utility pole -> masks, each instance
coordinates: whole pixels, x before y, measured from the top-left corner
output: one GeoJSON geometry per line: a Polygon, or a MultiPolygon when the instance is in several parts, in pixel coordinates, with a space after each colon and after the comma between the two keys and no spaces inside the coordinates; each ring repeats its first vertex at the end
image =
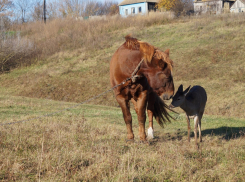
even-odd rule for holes
{"type": "Polygon", "coordinates": [[[45,25],[46,23],[46,0],[44,0],[43,5],[43,18],[45,25]]]}

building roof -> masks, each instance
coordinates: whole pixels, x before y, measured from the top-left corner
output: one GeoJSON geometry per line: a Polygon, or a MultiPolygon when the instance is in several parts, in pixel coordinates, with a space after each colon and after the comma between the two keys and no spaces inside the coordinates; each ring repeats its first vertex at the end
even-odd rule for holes
{"type": "MultiPolygon", "coordinates": [[[[245,0],[241,0],[239,1],[245,5],[245,0]]],[[[235,0],[234,4],[233,2],[230,8],[232,8],[232,7],[236,2],[238,0],[235,0]]]]}
{"type": "Polygon", "coordinates": [[[137,3],[146,2],[158,3],[159,0],[123,0],[122,2],[118,4],[119,6],[122,5],[133,4],[137,3]]]}

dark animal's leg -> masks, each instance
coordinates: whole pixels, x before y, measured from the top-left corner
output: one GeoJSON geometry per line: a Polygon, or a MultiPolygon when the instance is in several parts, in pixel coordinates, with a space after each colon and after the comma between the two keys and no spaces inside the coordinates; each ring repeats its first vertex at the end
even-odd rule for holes
{"type": "Polygon", "coordinates": [[[202,111],[199,115],[199,121],[198,125],[199,133],[199,142],[202,142],[202,138],[201,129],[201,121],[203,114],[203,113],[202,111]]]}
{"type": "Polygon", "coordinates": [[[190,120],[188,115],[186,114],[187,123],[188,135],[188,140],[190,143],[190,131],[191,129],[190,124],[190,120]]]}
{"type": "Polygon", "coordinates": [[[146,141],[145,124],[146,118],[146,114],[145,110],[146,112],[147,98],[147,90],[144,91],[139,94],[139,96],[137,102],[138,113],[136,114],[138,115],[139,129],[140,140],[142,141],[146,141]]]}
{"type": "Polygon", "coordinates": [[[132,128],[132,117],[130,112],[130,108],[129,101],[125,99],[122,95],[118,95],[116,98],[122,110],[124,119],[126,124],[127,130],[127,139],[129,140],[133,140],[134,138],[134,136],[132,128]]]}
{"type": "Polygon", "coordinates": [[[194,128],[195,142],[196,146],[197,144],[197,129],[199,121],[198,115],[197,117],[196,115],[194,118],[194,128]]]}

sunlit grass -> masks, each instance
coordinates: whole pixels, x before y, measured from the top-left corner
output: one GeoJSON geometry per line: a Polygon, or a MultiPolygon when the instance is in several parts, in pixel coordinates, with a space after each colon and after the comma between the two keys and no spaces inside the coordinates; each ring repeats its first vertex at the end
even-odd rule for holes
{"type": "MultiPolygon", "coordinates": [[[[245,145],[244,140],[244,119],[228,118],[204,115],[202,124],[203,140],[198,151],[194,144],[194,140],[192,135],[190,145],[187,141],[187,126],[184,115],[172,115],[178,119],[166,125],[164,129],[159,126],[155,123],[155,139],[152,140],[150,145],[139,144],[137,116],[132,109],[133,119],[133,128],[135,135],[135,144],[126,144],[125,140],[126,136],[126,129],[120,108],[89,105],[82,105],[69,110],[63,111],[52,116],[23,122],[10,125],[0,126],[0,147],[1,155],[0,180],[10,181],[14,180],[21,181],[35,181],[39,180],[44,181],[80,181],[182,181],[233,181],[242,181],[245,177],[244,164],[245,156],[244,149],[245,145]]],[[[22,97],[16,97],[10,96],[6,97],[2,95],[0,99],[1,106],[0,110],[1,114],[0,123],[8,121],[16,121],[54,112],[66,108],[73,107],[76,103],[61,102],[42,99],[33,99],[22,97]]]]}
{"type": "MultiPolygon", "coordinates": [[[[185,87],[192,85],[200,85],[204,87],[208,94],[208,100],[206,108],[206,113],[210,115],[224,115],[230,117],[245,117],[243,112],[245,95],[244,94],[244,86],[245,80],[244,73],[245,68],[244,61],[244,28],[241,26],[244,22],[244,15],[221,15],[219,16],[206,16],[175,19],[169,19],[167,22],[168,17],[136,17],[128,19],[119,19],[110,21],[84,22],[70,21],[66,20],[49,22],[49,23],[42,32],[40,32],[42,25],[38,23],[28,24],[23,27],[23,32],[29,32],[26,36],[31,39],[38,35],[41,41],[48,46],[53,46],[42,55],[47,57],[41,57],[39,61],[30,67],[24,67],[14,70],[9,73],[4,75],[0,75],[0,80],[2,88],[6,93],[10,92],[14,95],[58,100],[74,102],[81,102],[110,88],[109,77],[109,63],[113,54],[124,41],[123,37],[130,33],[140,40],[148,42],[162,50],[170,49],[170,56],[174,63],[174,80],[176,88],[182,83],[185,87]],[[69,30],[69,25],[72,25],[77,22],[73,30],[69,30]],[[50,37],[50,36],[56,39],[49,45],[50,37]],[[75,35],[68,39],[70,33],[75,35]],[[150,25],[146,22],[153,20],[150,25]],[[82,26],[85,32],[81,33],[82,26]],[[110,34],[105,30],[110,29],[110,34]],[[86,36],[81,36],[90,31],[86,36]],[[58,41],[65,40],[62,44],[58,41]],[[92,27],[96,22],[96,27],[92,27]],[[49,54],[48,51],[55,52],[49,54]],[[59,30],[62,29],[62,34],[59,30]]],[[[118,106],[113,94],[108,94],[93,102],[94,104],[114,106],[118,106]]]]}

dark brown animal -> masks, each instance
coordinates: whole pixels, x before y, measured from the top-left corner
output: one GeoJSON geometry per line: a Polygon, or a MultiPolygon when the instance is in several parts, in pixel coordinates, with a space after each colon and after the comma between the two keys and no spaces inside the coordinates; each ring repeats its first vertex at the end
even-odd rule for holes
{"type": "Polygon", "coordinates": [[[169,107],[172,108],[179,107],[185,111],[187,120],[188,132],[188,140],[190,143],[190,117],[194,117],[194,126],[195,142],[196,146],[197,144],[197,126],[199,130],[199,142],[202,142],[201,127],[201,121],[205,108],[205,107],[207,100],[207,94],[204,88],[200,86],[196,85],[190,89],[190,85],[184,92],[183,89],[183,85],[181,84],[178,89],[176,93],[173,97],[172,101],[169,107]]]}
{"type": "Polygon", "coordinates": [[[133,102],[138,117],[140,141],[147,141],[145,132],[146,110],[149,118],[149,135],[153,135],[152,131],[153,133],[153,116],[155,117],[158,123],[162,126],[166,121],[170,121],[170,116],[167,111],[168,106],[166,106],[162,99],[170,99],[174,93],[174,85],[172,75],[173,62],[169,57],[169,49],[163,52],[148,43],[139,41],[135,38],[129,36],[125,36],[126,42],[121,46],[117,50],[112,57],[110,65],[110,78],[111,86],[113,87],[131,77],[137,66],[138,66],[142,59],[144,60],[135,74],[140,77],[134,80],[130,79],[124,84],[114,89],[116,99],[122,110],[127,129],[127,137],[128,141],[134,141],[134,136],[132,128],[132,117],[130,111],[130,107],[129,100],[133,102]]]}

